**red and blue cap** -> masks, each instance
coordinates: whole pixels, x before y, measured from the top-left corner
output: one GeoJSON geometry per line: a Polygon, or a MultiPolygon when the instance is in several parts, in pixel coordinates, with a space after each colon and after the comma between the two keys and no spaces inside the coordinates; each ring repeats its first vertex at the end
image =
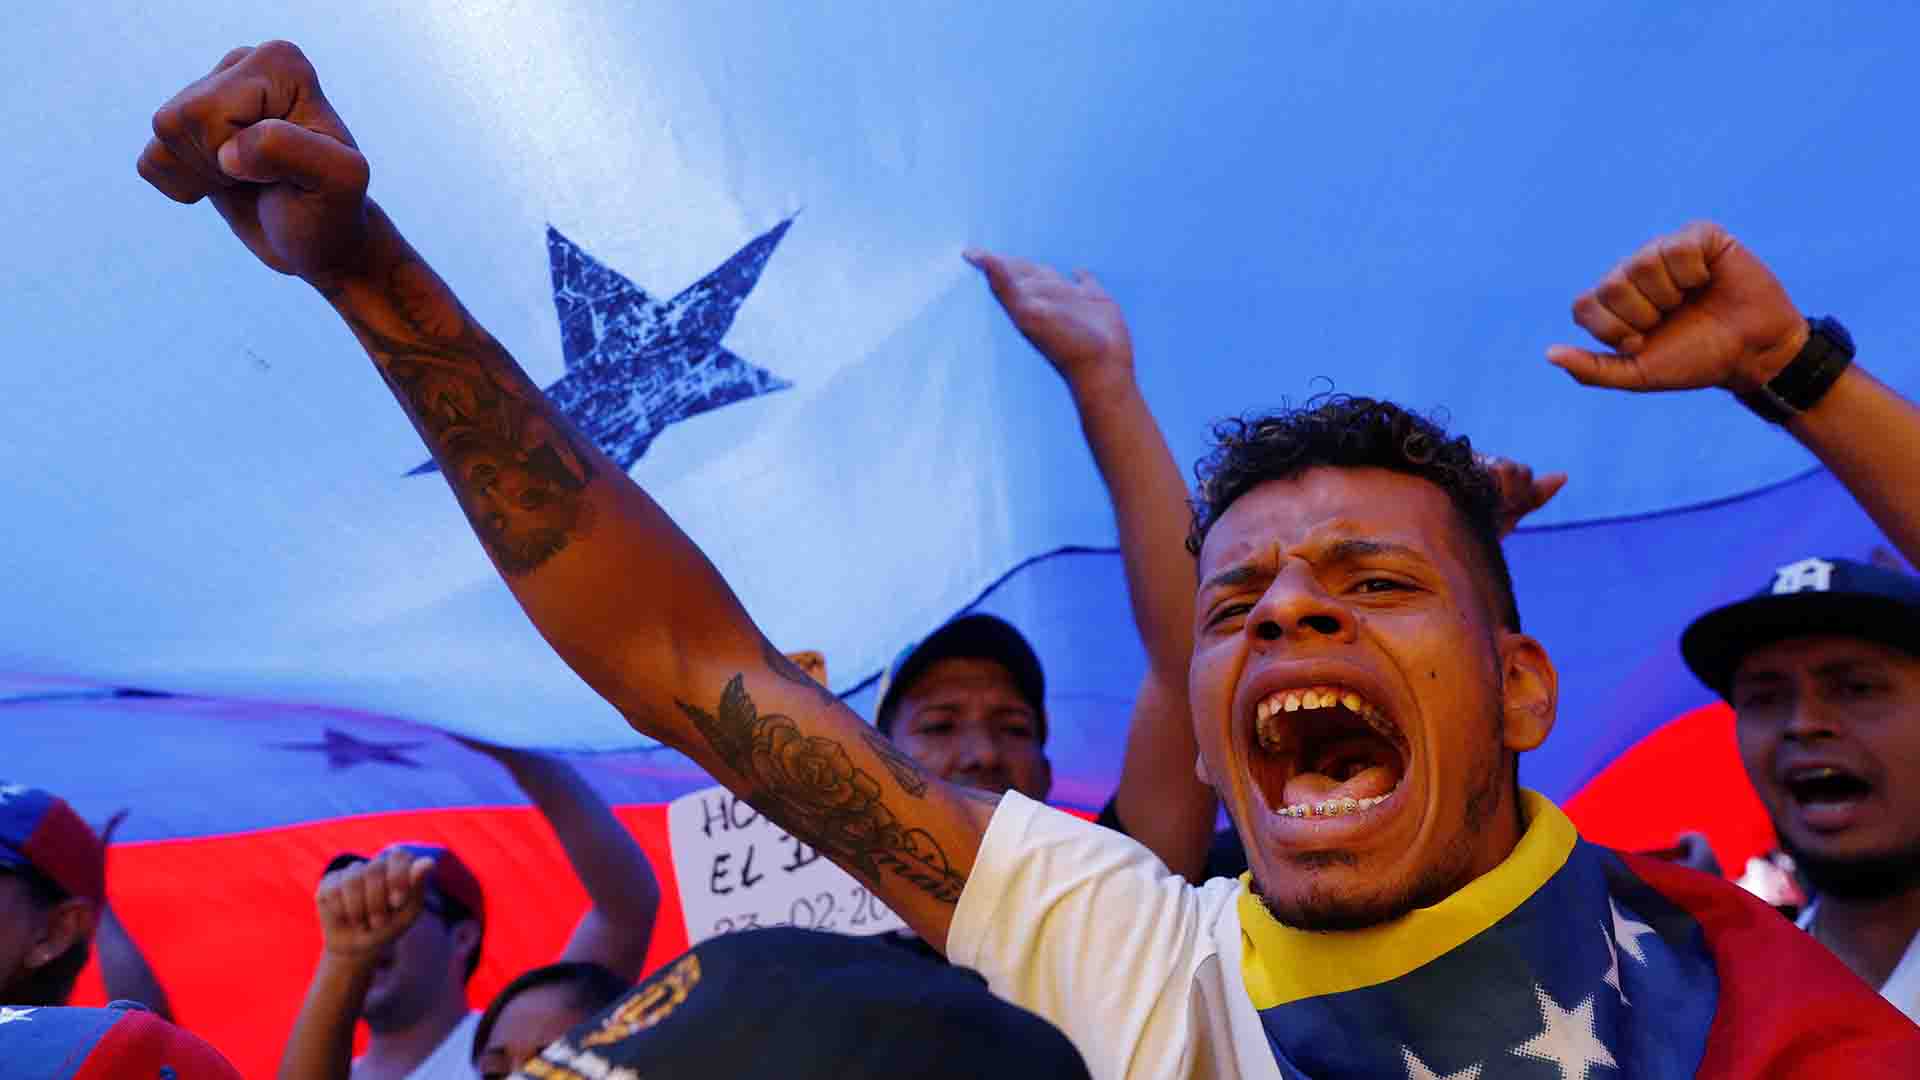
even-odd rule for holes
{"type": "Polygon", "coordinates": [[[105,897],[105,848],[96,832],[64,800],[43,790],[16,784],[0,783],[0,867],[35,872],[68,894],[102,904],[105,897]]]}
{"type": "Polygon", "coordinates": [[[105,1008],[0,1006],[0,1057],[9,1080],[241,1080],[241,1074],[226,1058],[203,1040],[130,1002],[117,1002],[105,1008]]]}
{"type": "MultiPolygon", "coordinates": [[[[459,857],[443,846],[417,842],[397,842],[382,851],[397,848],[407,851],[416,857],[431,858],[436,862],[427,879],[438,892],[464,908],[466,913],[485,926],[485,904],[483,891],[478,879],[459,857]]],[[[327,873],[355,863],[369,861],[369,856],[348,852],[337,855],[326,865],[327,873]]]]}

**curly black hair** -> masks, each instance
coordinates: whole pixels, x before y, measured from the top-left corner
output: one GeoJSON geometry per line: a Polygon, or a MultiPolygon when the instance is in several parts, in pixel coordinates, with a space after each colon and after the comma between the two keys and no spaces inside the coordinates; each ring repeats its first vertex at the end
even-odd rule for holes
{"type": "Polygon", "coordinates": [[[1446,493],[1483,557],[1499,607],[1494,613],[1509,630],[1519,631],[1520,621],[1509,569],[1499,540],[1499,488],[1491,473],[1479,462],[1466,436],[1450,436],[1441,424],[1388,401],[1326,392],[1312,397],[1300,407],[1267,414],[1252,414],[1222,421],[1213,428],[1215,447],[1195,468],[1199,483],[1186,547],[1197,556],[1209,530],[1240,496],[1266,481],[1289,478],[1313,467],[1379,467],[1425,479],[1446,493]]]}

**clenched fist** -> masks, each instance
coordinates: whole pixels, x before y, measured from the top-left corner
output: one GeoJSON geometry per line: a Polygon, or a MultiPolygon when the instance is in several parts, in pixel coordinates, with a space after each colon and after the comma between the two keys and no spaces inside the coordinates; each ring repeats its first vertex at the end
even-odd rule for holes
{"type": "Polygon", "coordinates": [[[1573,304],[1574,321],[1615,352],[1598,353],[1564,344],[1548,349],[1548,359],[1584,384],[1643,392],[1718,387],[1741,393],[1756,391],[1797,355],[1809,336],[1806,321],[1766,266],[1719,225],[1700,223],[1652,241],[1615,268],[1573,304]]]}
{"type": "Polygon", "coordinates": [[[395,846],[370,860],[350,864],[325,874],[315,895],[326,951],[355,962],[373,962],[381,949],[404,933],[424,910],[428,876],[434,864],[434,860],[395,846]]]}
{"type": "Polygon", "coordinates": [[[991,290],[1016,327],[1059,372],[1076,393],[1106,379],[1132,379],[1132,350],[1130,336],[1119,307],[1089,272],[1078,271],[1070,278],[1042,264],[969,248],[963,257],[985,274],[991,290]]]}
{"type": "Polygon", "coordinates": [[[299,48],[282,40],[230,51],[207,75],[183,89],[153,115],[153,135],[138,159],[139,174],[168,197],[188,205],[208,197],[238,236],[264,264],[322,287],[358,268],[367,244],[368,166],[343,122],[322,94],[316,72],[299,48]]]}

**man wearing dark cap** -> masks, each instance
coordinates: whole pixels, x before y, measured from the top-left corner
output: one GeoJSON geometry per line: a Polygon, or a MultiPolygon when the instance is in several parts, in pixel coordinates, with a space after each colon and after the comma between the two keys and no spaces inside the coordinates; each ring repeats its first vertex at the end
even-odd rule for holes
{"type": "Polygon", "coordinates": [[[1920,579],[1889,569],[1842,558],[1811,557],[1780,567],[1754,596],[1704,614],[1686,629],[1680,645],[1694,674],[1733,705],[1741,758],[1787,852],[1816,893],[1799,923],[1911,1019],[1920,1020],[1920,579]]]}
{"type": "Polygon", "coordinates": [[[992,615],[977,613],[957,618],[902,652],[888,668],[875,715],[875,726],[926,770],[944,780],[997,794],[1010,790],[1043,801],[1051,788],[1051,766],[1045,752],[1046,729],[1044,675],[1036,653],[1015,627],[992,615]]]}
{"type": "Polygon", "coordinates": [[[168,1013],[165,996],[141,953],[115,919],[106,899],[106,844],[64,799],[42,790],[0,781],[0,1005],[62,1006],[68,1000],[96,935],[102,937],[101,974],[109,997],[137,1000],[163,1017],[168,1013]]]}
{"type": "Polygon", "coordinates": [[[873,950],[842,934],[793,928],[767,928],[727,934],[703,942],[520,1066],[513,1076],[541,1080],[582,1076],[663,1080],[775,1076],[795,1080],[1005,1080],[1012,1077],[1087,1078],[1087,1066],[1068,1039],[1044,1020],[987,992],[974,974],[888,950],[873,950]]]}
{"type": "MultiPolygon", "coordinates": [[[[281,1062],[280,1080],[405,1080],[471,1079],[474,1036],[480,1016],[469,1008],[465,987],[478,964],[486,920],[485,896],[479,880],[455,853],[435,844],[395,843],[372,857],[346,852],[331,859],[315,897],[325,948],[281,1062]],[[351,1059],[354,1025],[364,1018],[371,1036],[361,1059],[351,1059]]],[[[580,921],[560,960],[597,963],[629,981],[637,977],[644,961],[660,896],[656,877],[636,842],[576,771],[558,758],[469,743],[503,763],[553,828],[593,905],[580,921]]]]}

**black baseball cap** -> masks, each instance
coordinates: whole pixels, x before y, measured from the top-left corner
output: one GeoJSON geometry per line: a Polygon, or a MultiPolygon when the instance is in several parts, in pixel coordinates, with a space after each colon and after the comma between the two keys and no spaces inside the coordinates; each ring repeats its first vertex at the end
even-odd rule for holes
{"type": "Polygon", "coordinates": [[[1722,697],[1728,696],[1734,672],[1749,652],[1775,642],[1805,635],[1841,635],[1880,642],[1911,653],[1920,652],[1920,577],[1849,559],[1813,557],[1778,567],[1769,582],[1747,599],[1711,611],[1697,618],[1682,634],[1680,646],[1684,660],[1698,678],[1722,697]]]}
{"type": "MultiPolygon", "coordinates": [[[[654,973],[623,997],[546,1048],[538,1059],[589,1076],[608,1075],[620,1067],[651,1080],[732,1076],[778,1076],[792,1080],[902,1080],[1008,1080],[1020,1077],[1088,1078],[1085,1062],[1064,1034],[1041,1018],[993,995],[980,975],[866,938],[789,927],[740,931],[709,939],[654,973]]],[[[546,1075],[524,1065],[516,1078],[546,1075]]]]}
{"type": "Polygon", "coordinates": [[[906,689],[937,661],[955,658],[984,659],[997,663],[1009,672],[1018,692],[1035,711],[1036,736],[1043,745],[1047,734],[1045,711],[1045,678],[1037,655],[1022,634],[1008,622],[990,614],[974,613],[956,618],[900,652],[884,673],[874,725],[889,735],[895,708],[906,689]]]}

